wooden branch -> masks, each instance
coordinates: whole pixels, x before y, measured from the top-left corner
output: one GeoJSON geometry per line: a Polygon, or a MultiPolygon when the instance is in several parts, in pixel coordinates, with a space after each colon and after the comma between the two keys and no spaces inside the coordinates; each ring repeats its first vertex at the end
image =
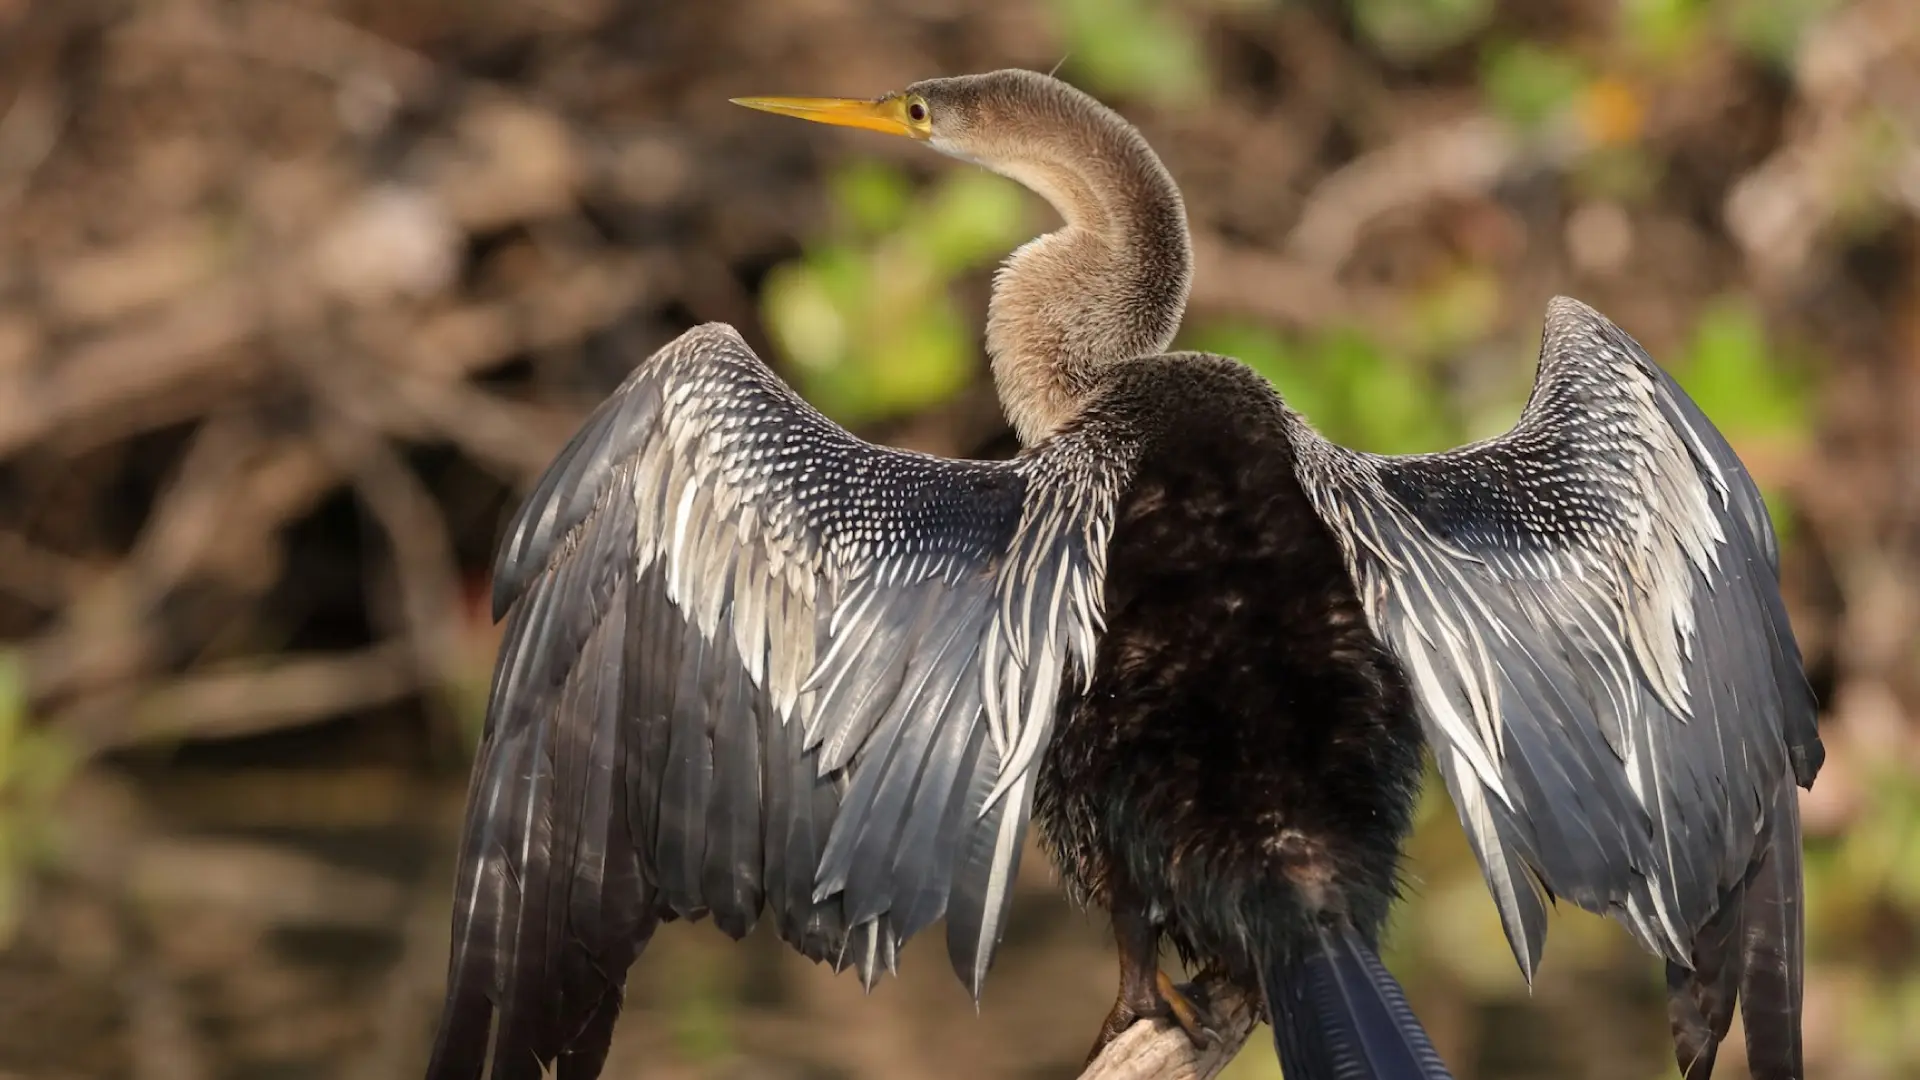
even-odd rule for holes
{"type": "Polygon", "coordinates": [[[1531,147],[1519,140],[1504,122],[1475,114],[1448,124],[1424,126],[1341,167],[1313,188],[1284,250],[1285,257],[1305,267],[1333,274],[1353,255],[1367,226],[1393,212],[1443,198],[1460,198],[1482,195],[1519,169],[1557,160],[1572,151],[1570,146],[1550,145],[1531,147]]]}
{"type": "MultiPolygon", "coordinates": [[[[282,551],[280,533],[285,524],[310,509],[340,482],[340,475],[311,439],[291,438],[252,448],[240,447],[209,455],[213,465],[232,464],[237,468],[198,468],[185,461],[157,501],[130,556],[116,564],[98,567],[69,562],[70,572],[54,575],[48,562],[48,583],[61,587],[65,609],[56,625],[25,646],[35,707],[44,709],[50,701],[77,694],[81,699],[126,692],[121,681],[142,676],[160,651],[160,623],[151,616],[168,592],[190,576],[203,575],[256,596],[271,586],[282,551]]],[[[0,556],[19,555],[0,532],[0,556]]],[[[8,573],[17,576],[22,568],[9,565],[8,573]]]]}
{"type": "Polygon", "coordinates": [[[257,354],[234,348],[251,338],[262,322],[257,282],[234,277],[184,292],[153,314],[125,319],[115,331],[67,350],[42,378],[30,382],[17,373],[0,384],[7,392],[0,404],[0,457],[12,456],[26,447],[56,437],[63,452],[72,454],[202,412],[209,386],[252,378],[261,366],[257,354]]]}
{"type": "Polygon", "coordinates": [[[433,494],[377,430],[354,415],[352,390],[333,377],[325,357],[301,354],[299,364],[315,394],[331,408],[317,427],[320,444],[349,482],[387,539],[394,580],[369,582],[369,609],[376,618],[382,614],[379,592],[397,588],[400,630],[412,644],[425,686],[451,679],[458,659],[459,574],[451,536],[433,494]]]}
{"type": "Polygon", "coordinates": [[[44,608],[56,609],[80,588],[91,574],[84,560],[41,547],[20,532],[0,527],[0,590],[44,608]]]}
{"type": "Polygon", "coordinates": [[[1216,979],[1198,984],[1196,997],[1205,1001],[1221,1038],[1205,1048],[1196,1048],[1182,1029],[1166,1021],[1140,1020],[1114,1040],[1081,1074],[1080,1080],[1211,1080],[1233,1060],[1249,1037],[1256,1021],[1252,1004],[1232,988],[1216,979]]]}
{"type": "Polygon", "coordinates": [[[1223,239],[1218,233],[1202,230],[1195,233],[1193,244],[1197,272],[1190,303],[1212,312],[1257,318],[1291,327],[1316,327],[1337,319],[1359,317],[1366,304],[1383,305],[1380,298],[1366,295],[1367,290],[1342,283],[1322,266],[1312,265],[1223,239]]]}
{"type": "Polygon", "coordinates": [[[221,665],[176,678],[97,694],[53,716],[53,724],[88,750],[98,751],[187,738],[235,738],[290,728],[395,702],[420,689],[414,652],[409,641],[396,638],[358,651],[301,654],[221,665]]]}

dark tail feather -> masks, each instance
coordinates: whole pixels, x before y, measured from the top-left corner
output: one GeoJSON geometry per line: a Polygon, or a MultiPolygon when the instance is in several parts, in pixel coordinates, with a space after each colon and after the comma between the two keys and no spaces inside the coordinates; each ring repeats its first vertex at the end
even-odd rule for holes
{"type": "Polygon", "coordinates": [[[1322,927],[1302,955],[1269,952],[1263,961],[1263,989],[1284,1074],[1288,1080],[1452,1080],[1406,1000],[1400,986],[1353,927],[1344,925],[1322,927]]]}
{"type": "Polygon", "coordinates": [[[1801,1040],[1803,947],[1801,842],[1796,791],[1785,779],[1767,816],[1768,825],[1746,879],[1731,890],[1712,919],[1701,928],[1693,944],[1692,969],[1668,963],[1669,1009],[1676,1061],[1685,1080],[1707,1080],[1713,1073],[1718,1047],[1728,1032],[1737,994],[1746,1038],[1749,1070],[1754,1080],[1800,1080],[1804,1076],[1801,1040]]]}
{"type": "Polygon", "coordinates": [[[1751,1076],[1756,1080],[1800,1080],[1804,1075],[1801,1044],[1804,958],[1802,852],[1797,792],[1791,783],[1782,780],[1770,818],[1769,837],[1748,880],[1741,939],[1745,962],[1739,992],[1751,1076]]]}
{"type": "Polygon", "coordinates": [[[1694,939],[1691,969],[1670,961],[1667,965],[1669,1012],[1676,1062],[1685,1080],[1705,1080],[1712,1075],[1719,1045],[1729,1030],[1745,958],[1740,948],[1745,904],[1745,884],[1737,886],[1694,939]]]}

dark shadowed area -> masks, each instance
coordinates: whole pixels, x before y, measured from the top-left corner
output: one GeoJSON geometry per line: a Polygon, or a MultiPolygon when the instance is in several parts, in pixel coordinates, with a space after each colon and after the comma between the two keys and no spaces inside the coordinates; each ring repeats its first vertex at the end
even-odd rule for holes
{"type": "MultiPolygon", "coordinates": [[[[1920,250],[1920,7],[1907,0],[358,0],[0,0],[0,1078],[406,1078],[422,1071],[443,988],[456,831],[496,637],[485,607],[492,544],[516,501],[586,411],[649,352],[697,321],[726,320],[825,412],[870,438],[956,456],[1010,452],[979,346],[987,283],[998,258],[1049,224],[1046,208],[1007,182],[896,141],[784,121],[727,105],[746,94],[876,95],[923,77],[1009,66],[1053,69],[1137,121],[1186,191],[1199,265],[1182,344],[1241,356],[1334,438],[1382,453],[1438,449],[1503,430],[1526,397],[1545,301],[1560,292],[1589,301],[1643,341],[1725,431],[1767,493],[1783,538],[1785,593],[1823,710],[1828,765],[1802,804],[1808,833],[1808,1075],[1875,1080],[1920,1072],[1920,1065],[1920,250]]],[[[870,997],[758,932],[738,947],[707,926],[665,928],[636,969],[608,1076],[757,1078],[1072,1077],[1113,995],[1114,964],[1104,922],[1068,907],[1039,857],[1027,859],[1013,925],[977,1014],[930,934],[870,997]]],[[[1657,968],[1616,927],[1575,912],[1558,917],[1538,984],[1523,984],[1444,792],[1424,804],[1388,958],[1462,1080],[1673,1076],[1657,968]]],[[[1226,1076],[1278,1077],[1263,1031],[1226,1076]]],[[[1733,1039],[1720,1074],[1746,1075],[1733,1039]]]]}

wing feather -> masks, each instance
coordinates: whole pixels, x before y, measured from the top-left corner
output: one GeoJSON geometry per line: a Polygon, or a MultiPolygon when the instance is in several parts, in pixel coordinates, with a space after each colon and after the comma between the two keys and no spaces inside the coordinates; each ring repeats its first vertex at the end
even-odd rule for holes
{"type": "Polygon", "coordinates": [[[778,933],[805,955],[873,977],[896,966],[901,940],[945,914],[954,969],[977,996],[1005,924],[1040,760],[1067,682],[1090,671],[1098,640],[1106,544],[1135,443],[1115,419],[1094,419],[1011,462],[953,461],[870,446],[830,423],[780,383],[729,327],[697,327],[650,358],[586,422],[534,488],[500,544],[493,606],[507,620],[469,806],[456,904],[448,1004],[430,1076],[478,1078],[491,1055],[497,1075],[535,1075],[543,1063],[588,1076],[603,1057],[625,971],[660,917],[705,918],[739,937],[769,908],[778,933]]]}
{"type": "Polygon", "coordinates": [[[760,712],[768,706],[759,697],[744,665],[728,665],[716,680],[719,692],[710,699],[710,715],[720,719],[713,724],[710,751],[714,769],[707,824],[708,840],[701,892],[718,927],[736,939],[744,937],[757,921],[763,904],[762,806],[760,757],[760,712]]]}
{"type": "Polygon", "coordinates": [[[1333,447],[1296,419],[1294,435],[1302,483],[1343,547],[1370,620],[1406,669],[1440,768],[1485,873],[1517,961],[1531,979],[1546,935],[1543,892],[1619,918],[1647,948],[1682,966],[1691,964],[1696,939],[1725,904],[1736,903],[1775,826],[1777,791],[1786,777],[1810,785],[1821,757],[1813,703],[1777,586],[1777,541],[1756,487],[1717,430],[1631,338],[1591,309],[1563,297],[1550,305],[1536,389],[1516,428],[1502,437],[1447,453],[1392,458],[1333,447]]]}

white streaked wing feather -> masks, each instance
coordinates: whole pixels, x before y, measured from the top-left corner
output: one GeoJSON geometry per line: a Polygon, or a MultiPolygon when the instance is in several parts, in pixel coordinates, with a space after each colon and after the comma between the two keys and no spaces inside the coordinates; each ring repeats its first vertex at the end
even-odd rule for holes
{"type": "MultiPolygon", "coordinates": [[[[893,870],[922,896],[953,878],[955,897],[978,903],[965,971],[975,992],[1000,932],[1034,778],[1069,673],[1089,678],[1103,620],[1105,551],[1131,448],[1094,425],[1012,462],[954,462],[862,444],[807,406],[764,367],[729,328],[700,327],[657,353],[592,417],[540,482],[507,535],[496,572],[496,607],[526,593],[530,584],[559,603],[515,622],[513,633],[542,639],[560,620],[598,620],[611,615],[579,604],[577,551],[596,544],[609,500],[632,500],[623,527],[634,619],[628,664],[660,664],[628,678],[627,698],[651,703],[632,722],[671,725],[671,736],[641,731],[620,769],[671,769],[677,787],[629,775],[643,806],[644,844],[674,844],[672,859],[641,852],[648,874],[680,876],[660,888],[685,910],[696,910],[705,882],[686,875],[728,870],[710,862],[700,834],[710,817],[737,843],[741,806],[667,804],[677,797],[721,799],[728,783],[745,797],[777,800],[760,813],[769,863],[798,855],[813,865],[779,868],[782,933],[822,958],[891,965],[898,944],[882,904],[892,886],[869,871],[852,879],[881,885],[867,898],[813,897],[822,852],[892,851],[840,802],[852,791],[884,793],[892,805],[934,772],[970,794],[971,821],[946,822],[925,851],[902,852],[893,870]],[[754,758],[702,765],[689,753],[816,754],[817,771],[754,758]],[[923,865],[961,847],[948,833],[981,833],[972,867],[923,865]],[[970,776],[955,761],[923,771],[921,760],[893,760],[897,747],[960,756],[982,775],[970,776]],[[862,927],[836,925],[820,903],[881,912],[862,927]],[[959,738],[899,737],[901,724],[951,724],[959,738]],[[775,729],[747,731],[763,709],[775,729]]],[[[509,672],[496,684],[496,703],[505,713],[545,716],[546,671],[509,672]]],[[[539,794],[481,817],[522,816],[501,831],[520,840],[505,866],[530,866],[541,811],[539,794]]],[[[504,919],[523,908],[498,887],[504,919]]],[[[748,925],[756,912],[730,911],[729,925],[748,925]]],[[[574,659],[558,652],[539,661],[562,666],[574,659]]]]}
{"type": "Polygon", "coordinates": [[[1386,459],[1335,448],[1299,422],[1293,432],[1301,478],[1318,512],[1341,541],[1371,622],[1402,662],[1523,969],[1539,962],[1528,942],[1545,930],[1502,860],[1514,842],[1547,888],[1618,914],[1648,948],[1684,962],[1695,926],[1747,864],[1760,811],[1788,757],[1818,762],[1810,704],[1772,578],[1725,579],[1749,550],[1771,554],[1775,544],[1751,482],[1694,407],[1627,336],[1588,308],[1560,299],[1550,309],[1538,383],[1520,423],[1506,436],[1443,454],[1386,459]],[[1538,805],[1530,769],[1549,766],[1578,784],[1567,805],[1538,805]],[[1593,859],[1538,843],[1535,834],[1587,838],[1609,849],[1593,859]],[[1616,805],[1612,792],[1635,808],[1600,821],[1579,819],[1588,806],[1616,805]],[[1552,757],[1528,762],[1507,752],[1518,725],[1526,726],[1528,752],[1552,757]],[[1731,670],[1702,669],[1710,655],[1731,670]]]}

